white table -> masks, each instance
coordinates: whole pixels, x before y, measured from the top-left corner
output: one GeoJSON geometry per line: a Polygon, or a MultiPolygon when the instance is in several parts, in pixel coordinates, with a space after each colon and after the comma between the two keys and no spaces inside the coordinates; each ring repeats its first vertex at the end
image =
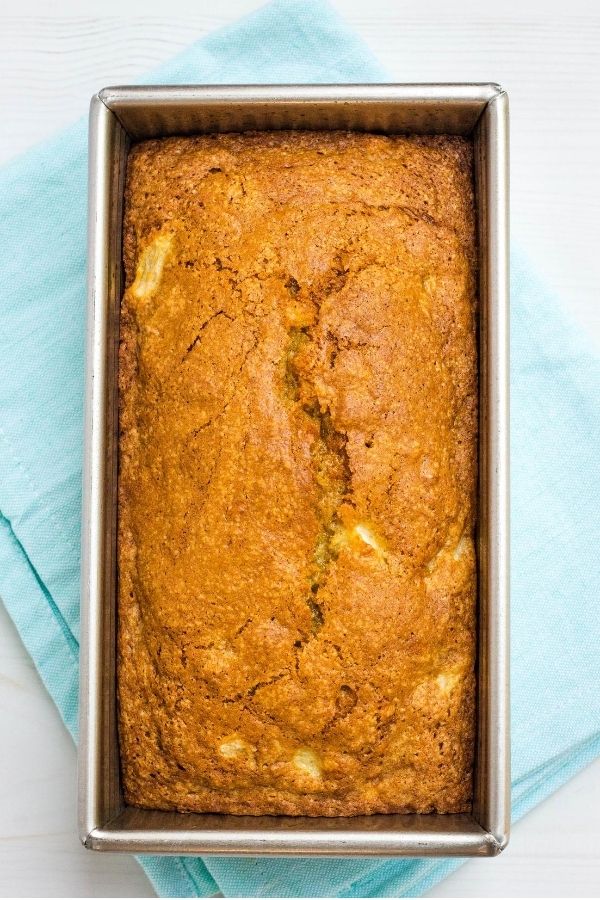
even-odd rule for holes
{"type": "MultiPolygon", "coordinates": [[[[335,0],[335,6],[368,42],[395,79],[411,81],[500,81],[511,95],[513,141],[513,228],[546,280],[600,345],[600,180],[597,175],[600,155],[600,6],[595,1],[491,0],[403,0],[335,0]]],[[[0,164],[84,113],[90,94],[108,83],[127,83],[204,33],[260,5],[256,0],[227,0],[203,4],[197,0],[170,0],[166,16],[164,0],[104,0],[101,14],[93,0],[22,0],[17,4],[0,4],[0,164]]],[[[87,854],[79,845],[75,833],[75,751],[6,613],[0,604],[0,896],[151,896],[152,890],[137,864],[127,856],[87,854]]],[[[595,763],[515,827],[509,850],[496,861],[471,861],[432,892],[432,896],[596,896],[600,891],[600,763],[595,763]]]]}

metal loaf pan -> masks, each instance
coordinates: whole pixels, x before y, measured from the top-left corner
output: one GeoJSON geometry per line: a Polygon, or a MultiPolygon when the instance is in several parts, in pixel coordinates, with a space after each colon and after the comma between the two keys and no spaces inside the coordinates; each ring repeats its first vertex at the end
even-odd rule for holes
{"type": "Polygon", "coordinates": [[[509,828],[508,580],[508,106],[506,94],[495,84],[384,85],[122,87],[105,89],[92,99],[90,117],[89,272],[82,568],[81,697],[79,764],[79,825],[81,840],[90,849],[166,854],[494,856],[507,844],[509,828]],[[219,131],[284,129],[347,129],[388,133],[453,133],[474,136],[479,234],[480,460],[478,529],[479,639],[478,664],[478,729],[473,813],[461,815],[380,815],[345,818],[259,817],[185,814],[143,810],[125,806],[120,788],[116,709],[115,637],[116,629],[117,343],[122,274],[121,253],[122,197],[129,144],[148,137],[219,131]]]}

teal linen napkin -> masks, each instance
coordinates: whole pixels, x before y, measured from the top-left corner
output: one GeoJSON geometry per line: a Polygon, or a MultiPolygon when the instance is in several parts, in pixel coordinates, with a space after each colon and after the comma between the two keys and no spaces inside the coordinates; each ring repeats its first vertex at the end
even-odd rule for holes
{"type": "MultiPolygon", "coordinates": [[[[0,594],[74,739],[77,728],[80,506],[86,243],[86,121],[82,121],[0,171],[0,353],[0,594]]],[[[600,360],[517,252],[513,251],[512,294],[512,613],[513,815],[518,818],[600,753],[600,641],[598,539],[600,520],[600,360]]],[[[146,80],[155,83],[345,82],[386,80],[386,76],[365,47],[320,0],[280,0],[200,41],[146,80]]],[[[167,896],[205,896],[221,890],[226,896],[418,896],[462,863],[458,860],[294,860],[144,857],[139,859],[160,894],[167,896]]]]}

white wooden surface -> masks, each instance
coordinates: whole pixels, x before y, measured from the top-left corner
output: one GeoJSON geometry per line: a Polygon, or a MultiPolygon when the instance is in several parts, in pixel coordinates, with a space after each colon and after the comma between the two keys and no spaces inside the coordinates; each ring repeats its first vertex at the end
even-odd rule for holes
{"type": "MultiPolygon", "coordinates": [[[[398,81],[496,80],[502,83],[511,95],[513,146],[512,184],[514,233],[546,280],[600,347],[600,180],[597,175],[600,152],[600,6],[596,0],[503,0],[502,5],[484,0],[403,0],[335,0],[334,4],[364,38],[398,81]]],[[[19,0],[19,4],[0,3],[0,164],[84,113],[90,95],[105,84],[126,83],[186,46],[190,41],[260,5],[256,0],[222,0],[218,3],[190,0],[116,0],[105,0],[101,6],[91,0],[19,0]]],[[[78,844],[75,832],[75,755],[73,746],[11,624],[0,605],[0,896],[150,896],[152,890],[135,861],[124,856],[87,854],[78,844]]],[[[432,891],[432,896],[599,896],[600,884],[600,763],[595,763],[515,827],[510,849],[496,861],[472,861],[432,891]]]]}

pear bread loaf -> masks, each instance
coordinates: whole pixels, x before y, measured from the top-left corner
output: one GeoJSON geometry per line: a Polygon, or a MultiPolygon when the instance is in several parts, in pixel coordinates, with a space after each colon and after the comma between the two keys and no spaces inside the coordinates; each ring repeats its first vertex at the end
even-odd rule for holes
{"type": "Polygon", "coordinates": [[[475,719],[476,577],[474,542],[477,449],[476,250],[471,143],[456,136],[394,136],[338,132],[259,132],[164,138],[134,145],[128,160],[123,246],[125,278],[120,324],[120,353],[118,693],[121,765],[126,802],[141,807],[181,811],[324,816],[418,812],[462,813],[471,807],[475,719]]]}

